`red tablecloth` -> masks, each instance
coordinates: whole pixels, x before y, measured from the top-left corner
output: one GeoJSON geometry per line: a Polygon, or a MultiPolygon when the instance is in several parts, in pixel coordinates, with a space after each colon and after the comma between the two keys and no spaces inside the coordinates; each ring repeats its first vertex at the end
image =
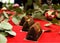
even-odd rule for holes
{"type": "Polygon", "coordinates": [[[8,41],[7,43],[60,43],[60,34],[58,33],[60,30],[60,26],[54,25],[49,26],[51,27],[44,27],[44,24],[48,23],[45,21],[39,20],[35,20],[35,22],[40,22],[42,29],[51,29],[53,31],[51,32],[43,33],[42,36],[37,40],[39,41],[33,41],[27,40],[25,39],[27,32],[21,32],[19,31],[23,28],[20,26],[13,25],[15,24],[13,23],[10,21],[10,22],[13,26],[13,30],[15,31],[17,35],[14,37],[7,36],[9,37],[7,37],[8,41]]]}

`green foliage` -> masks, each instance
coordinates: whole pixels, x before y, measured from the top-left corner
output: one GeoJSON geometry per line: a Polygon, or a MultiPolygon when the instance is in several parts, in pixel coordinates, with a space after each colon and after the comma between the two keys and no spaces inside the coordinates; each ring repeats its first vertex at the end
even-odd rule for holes
{"type": "Polygon", "coordinates": [[[30,9],[26,11],[26,14],[29,14],[34,12],[34,9],[30,9]]]}
{"type": "Polygon", "coordinates": [[[7,39],[4,35],[0,34],[0,43],[7,43],[7,39]]]}
{"type": "Polygon", "coordinates": [[[13,31],[4,31],[6,32],[10,35],[12,36],[16,36],[16,33],[13,31]]]}
{"type": "Polygon", "coordinates": [[[33,16],[34,18],[39,19],[45,19],[45,16],[42,15],[44,14],[40,11],[36,12],[35,12],[33,16]]]}
{"type": "Polygon", "coordinates": [[[43,4],[45,5],[42,5],[42,10],[46,10],[50,8],[49,7],[47,4],[43,4]]]}
{"type": "Polygon", "coordinates": [[[9,17],[7,13],[5,12],[4,11],[2,15],[4,16],[4,19],[8,19],[9,17]]]}
{"type": "Polygon", "coordinates": [[[24,12],[19,8],[15,8],[12,10],[16,11],[17,14],[20,14],[24,12]]]}
{"type": "Polygon", "coordinates": [[[55,10],[60,9],[60,3],[59,5],[53,4],[52,6],[55,10]]]}
{"type": "Polygon", "coordinates": [[[54,24],[56,24],[57,23],[58,25],[58,21],[55,17],[51,22],[54,24]]]}
{"type": "MultiPolygon", "coordinates": [[[[0,43],[7,43],[7,38],[5,36],[8,36],[9,35],[8,32],[5,31],[9,31],[10,32],[12,31],[12,27],[11,24],[8,23],[7,21],[3,21],[0,23],[0,43]]],[[[12,35],[16,35],[16,33],[14,32],[10,34],[11,35],[12,34],[12,35]],[[14,33],[14,34],[13,33],[14,33]]]]}
{"type": "Polygon", "coordinates": [[[7,36],[9,35],[5,32],[0,32],[0,34],[5,35],[3,36],[7,36]]]}
{"type": "Polygon", "coordinates": [[[27,0],[26,6],[27,5],[31,5],[33,2],[33,0],[27,0]]]}
{"type": "Polygon", "coordinates": [[[41,4],[39,1],[40,0],[34,0],[37,5],[41,8],[42,5],[41,4]]]}
{"type": "Polygon", "coordinates": [[[3,7],[6,7],[6,3],[3,3],[3,7]]]}
{"type": "Polygon", "coordinates": [[[13,10],[14,9],[12,5],[11,5],[6,9],[11,10],[13,10]]]}
{"type": "Polygon", "coordinates": [[[14,4],[8,3],[9,6],[8,7],[6,6],[6,3],[4,3],[3,6],[4,7],[7,7],[7,9],[11,11],[16,11],[16,12],[21,14],[22,13],[23,13],[22,9],[18,7],[19,8],[14,8],[13,5],[14,4]]]}

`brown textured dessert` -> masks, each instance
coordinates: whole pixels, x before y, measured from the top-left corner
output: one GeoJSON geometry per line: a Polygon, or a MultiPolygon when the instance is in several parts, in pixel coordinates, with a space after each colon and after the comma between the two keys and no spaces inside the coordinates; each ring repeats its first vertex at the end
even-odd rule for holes
{"type": "Polygon", "coordinates": [[[26,37],[27,40],[37,41],[40,36],[41,36],[42,32],[42,30],[38,22],[36,23],[31,26],[29,31],[26,37]]]}
{"type": "Polygon", "coordinates": [[[27,20],[26,21],[23,25],[22,31],[28,31],[30,27],[31,26],[35,23],[34,22],[33,18],[30,18],[27,20]]]}
{"type": "Polygon", "coordinates": [[[23,26],[24,22],[27,22],[25,21],[29,18],[26,16],[24,16],[21,20],[20,24],[19,25],[23,26]]]}

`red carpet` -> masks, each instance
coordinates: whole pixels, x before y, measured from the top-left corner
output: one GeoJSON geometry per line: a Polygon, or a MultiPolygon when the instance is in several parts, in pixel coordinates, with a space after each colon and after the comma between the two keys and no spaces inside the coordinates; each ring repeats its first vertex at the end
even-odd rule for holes
{"type": "Polygon", "coordinates": [[[53,32],[43,33],[42,36],[37,40],[39,41],[33,41],[27,40],[25,39],[27,32],[21,32],[19,31],[23,28],[21,26],[17,26],[13,23],[12,22],[11,20],[10,22],[13,26],[13,30],[15,31],[17,35],[14,37],[7,36],[9,37],[7,37],[8,41],[7,43],[60,43],[60,34],[58,33],[60,30],[60,26],[54,25],[49,26],[51,27],[44,27],[44,24],[48,23],[47,22],[40,20],[36,20],[35,18],[35,22],[40,22],[42,29],[46,29],[44,30],[51,29],[52,31],[53,32]]]}

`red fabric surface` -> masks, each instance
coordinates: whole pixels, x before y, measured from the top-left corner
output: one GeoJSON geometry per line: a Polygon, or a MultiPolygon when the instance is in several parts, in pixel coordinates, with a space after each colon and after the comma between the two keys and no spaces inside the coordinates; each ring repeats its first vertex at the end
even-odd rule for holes
{"type": "Polygon", "coordinates": [[[13,31],[15,31],[17,35],[14,37],[7,36],[9,37],[7,37],[8,41],[7,43],[60,43],[60,34],[58,33],[60,30],[60,26],[56,25],[52,25],[49,27],[44,27],[44,23],[45,24],[48,22],[41,20],[39,20],[35,19],[35,22],[39,22],[43,30],[44,28],[44,30],[51,29],[53,31],[51,32],[46,32],[41,35],[41,37],[39,37],[38,41],[33,41],[27,40],[25,39],[27,32],[21,32],[22,26],[16,26],[12,21],[8,21],[12,24],[13,28],[13,31]]]}

